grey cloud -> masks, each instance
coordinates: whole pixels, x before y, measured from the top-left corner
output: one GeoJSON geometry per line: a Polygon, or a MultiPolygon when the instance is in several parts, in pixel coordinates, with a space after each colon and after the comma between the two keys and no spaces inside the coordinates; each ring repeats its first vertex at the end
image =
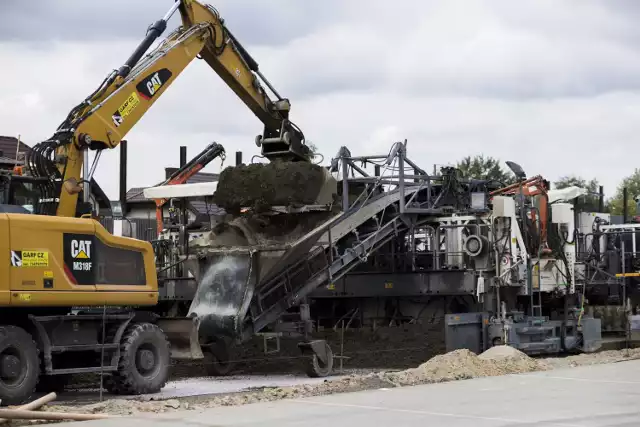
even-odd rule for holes
{"type": "MultiPolygon", "coordinates": [[[[142,38],[150,24],[163,16],[172,4],[172,0],[146,0],[140,1],[118,0],[59,0],[5,1],[0,18],[0,40],[42,42],[54,39],[76,41],[107,40],[126,38],[142,38]]],[[[337,0],[331,0],[323,2],[303,2],[295,0],[275,0],[260,2],[245,0],[221,0],[213,3],[229,27],[244,43],[258,45],[278,45],[313,31],[321,24],[323,19],[329,19],[333,14],[332,10],[337,0]]],[[[177,14],[170,22],[170,26],[175,27],[181,23],[177,14]]]]}
{"type": "MultiPolygon", "coordinates": [[[[570,173],[599,177],[610,193],[621,178],[635,169],[633,156],[624,155],[634,148],[635,137],[640,131],[640,98],[633,92],[640,88],[639,30],[634,26],[640,10],[633,1],[565,1],[455,0],[433,2],[373,0],[361,1],[212,0],[230,27],[260,63],[263,73],[292,104],[292,118],[329,159],[341,145],[348,145],[356,153],[386,153],[391,140],[408,137],[412,158],[424,167],[454,162],[464,155],[479,153],[520,161],[530,173],[543,173],[551,179],[570,173]]],[[[69,109],[89,93],[111,68],[118,66],[150,23],[164,13],[170,0],[132,1],[59,0],[47,2],[13,1],[0,17],[0,36],[15,42],[0,44],[0,62],[12,62],[0,81],[0,134],[19,134],[31,142],[48,136],[69,109]],[[49,34],[36,53],[25,47],[36,29],[49,34]],[[54,85],[42,69],[58,70],[54,85]],[[126,13],[116,9],[126,4],[126,13]]],[[[247,159],[258,152],[252,140],[262,125],[224,84],[201,60],[189,67],[129,135],[131,159],[144,159],[144,167],[131,167],[131,185],[152,184],[160,178],[163,166],[175,163],[177,145],[187,144],[191,154],[214,138],[230,151],[243,150],[247,159]]],[[[108,186],[117,161],[117,153],[106,154],[98,172],[101,185],[108,186]]]]}

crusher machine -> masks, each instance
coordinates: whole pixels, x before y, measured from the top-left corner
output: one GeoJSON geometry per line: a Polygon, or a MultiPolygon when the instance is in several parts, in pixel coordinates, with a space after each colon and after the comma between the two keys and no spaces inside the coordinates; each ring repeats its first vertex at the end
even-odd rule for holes
{"type": "MultiPolygon", "coordinates": [[[[340,301],[344,312],[359,310],[359,325],[368,327],[375,318],[373,304],[394,302],[397,322],[420,322],[426,306],[436,301],[444,301],[447,349],[468,348],[478,353],[494,345],[508,344],[530,354],[597,350],[601,345],[601,320],[587,311],[582,265],[577,259],[573,200],[584,192],[577,188],[550,190],[546,181],[538,176],[528,179],[521,172],[517,184],[509,186],[489,180],[466,180],[451,166],[430,175],[407,157],[407,143],[395,143],[388,155],[356,157],[345,146],[325,169],[323,184],[306,197],[314,202],[240,207],[227,216],[189,230],[185,225],[166,231],[156,245],[161,274],[161,299],[175,308],[170,313],[199,317],[202,338],[217,356],[219,373],[224,373],[224,346],[233,341],[241,343],[260,332],[301,337],[299,347],[309,355],[308,374],[321,377],[332,372],[333,353],[326,341],[311,338],[320,318],[337,320],[338,314],[330,312],[330,302],[340,301]],[[374,174],[368,174],[366,165],[373,166],[374,174]]],[[[187,185],[150,189],[146,197],[200,197],[212,201],[213,187],[187,185]]]]}

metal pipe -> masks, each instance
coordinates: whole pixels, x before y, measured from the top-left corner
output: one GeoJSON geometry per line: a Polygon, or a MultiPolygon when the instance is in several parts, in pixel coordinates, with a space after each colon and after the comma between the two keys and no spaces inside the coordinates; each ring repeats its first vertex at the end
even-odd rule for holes
{"type": "Polygon", "coordinates": [[[127,178],[127,141],[123,139],[120,143],[120,163],[119,167],[120,171],[119,184],[119,197],[123,216],[126,216],[126,210],[127,178]]]}
{"type": "Polygon", "coordinates": [[[126,77],[147,51],[153,43],[166,29],[168,21],[176,11],[182,2],[176,0],[172,6],[162,19],[157,21],[149,27],[146,36],[123,65],[119,69],[117,75],[122,78],[126,77]]]}
{"type": "Polygon", "coordinates": [[[93,162],[89,171],[88,180],[91,181],[96,169],[103,150],[98,150],[95,157],[93,162]]]}
{"type": "Polygon", "coordinates": [[[242,151],[236,151],[235,156],[235,165],[238,166],[242,164],[242,151]]]}
{"type": "Polygon", "coordinates": [[[181,3],[181,1],[180,0],[176,0],[172,6],[162,19],[166,22],[173,16],[173,15],[177,10],[181,3]]]}
{"type": "Polygon", "coordinates": [[[349,162],[346,158],[342,158],[342,198],[342,205],[343,211],[347,211],[349,208],[349,199],[348,176],[348,170],[349,162]]]}
{"type": "Polygon", "coordinates": [[[600,213],[604,212],[604,192],[602,184],[600,187],[599,185],[599,211],[600,213]]]}
{"type": "MultiPolygon", "coordinates": [[[[374,184],[388,185],[397,186],[399,185],[399,180],[394,180],[384,179],[372,177],[365,177],[361,178],[350,178],[346,181],[355,183],[374,184]]],[[[413,188],[418,186],[412,185],[413,188]]]]}
{"type": "Polygon", "coordinates": [[[414,172],[418,175],[428,175],[425,171],[418,166],[412,161],[408,158],[405,158],[406,163],[410,165],[414,170],[414,172]]]}
{"type": "MultiPolygon", "coordinates": [[[[417,196],[419,193],[424,187],[425,182],[423,181],[421,181],[419,186],[417,190],[413,193],[409,200],[406,202],[405,207],[408,208],[409,208],[411,204],[417,196]]],[[[406,208],[405,211],[406,213],[406,208]]]]}
{"type": "MultiPolygon", "coordinates": [[[[622,297],[623,305],[626,298],[626,285],[627,283],[626,276],[623,276],[626,272],[626,263],[625,244],[624,240],[621,240],[621,257],[622,271],[621,269],[622,275],[623,273],[622,280],[622,287],[623,295],[622,297]]],[[[625,189],[626,191],[626,186],[625,189]]]]}
{"type": "Polygon", "coordinates": [[[406,206],[405,194],[404,169],[404,146],[401,144],[399,144],[400,149],[397,151],[399,172],[400,176],[399,181],[399,190],[400,196],[399,211],[401,215],[404,214],[406,206]]]}
{"type": "Polygon", "coordinates": [[[369,175],[362,169],[356,165],[351,161],[348,161],[350,166],[356,171],[365,177],[369,177],[369,175]]]}
{"type": "MultiPolygon", "coordinates": [[[[181,204],[181,208],[182,224],[185,228],[187,224],[187,204],[188,202],[186,198],[181,200],[180,206],[181,204]]],[[[187,163],[187,146],[180,146],[180,168],[183,168],[187,163]]],[[[188,243],[188,237],[186,234],[184,243],[185,247],[188,243]]]]}
{"type": "Polygon", "coordinates": [[[186,165],[187,161],[187,147],[185,146],[180,146],[180,151],[179,166],[182,167],[186,165]]]}
{"type": "Polygon", "coordinates": [[[256,69],[255,71],[256,73],[265,84],[272,92],[277,98],[278,100],[282,100],[283,99],[281,96],[266,78],[260,71],[256,69]]]}
{"type": "MultiPolygon", "coordinates": [[[[414,179],[425,182],[430,179],[438,180],[442,180],[442,177],[440,176],[435,177],[426,175],[422,175],[404,174],[403,176],[405,180],[414,179]]],[[[374,177],[354,177],[349,180],[361,180],[376,181],[374,177]]],[[[399,179],[402,175],[385,175],[384,178],[389,179],[399,179]]]]}
{"type": "Polygon", "coordinates": [[[386,159],[389,157],[386,155],[375,155],[373,156],[366,156],[350,157],[346,157],[348,160],[353,161],[358,161],[379,160],[386,159]]]}
{"type": "Polygon", "coordinates": [[[85,148],[83,151],[83,179],[84,183],[83,188],[83,202],[87,203],[90,202],[90,197],[91,191],[90,187],[89,168],[89,148],[85,148]]]}
{"type": "Polygon", "coordinates": [[[627,208],[628,202],[628,188],[624,186],[623,191],[623,223],[627,223],[628,221],[628,206],[627,208]]]}

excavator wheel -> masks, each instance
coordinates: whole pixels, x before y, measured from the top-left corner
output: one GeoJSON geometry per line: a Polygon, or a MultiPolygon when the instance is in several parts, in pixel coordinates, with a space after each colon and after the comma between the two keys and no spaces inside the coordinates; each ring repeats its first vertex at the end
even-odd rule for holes
{"type": "Polygon", "coordinates": [[[0,326],[0,397],[2,406],[19,404],[29,399],[36,387],[40,373],[40,368],[38,350],[32,336],[23,329],[15,326],[0,326]]]}
{"type": "Polygon", "coordinates": [[[307,367],[306,371],[308,376],[312,378],[319,378],[328,376],[332,372],[334,359],[332,351],[328,343],[324,342],[324,350],[326,357],[326,362],[324,362],[320,359],[316,353],[313,353],[307,362],[307,367]]]}
{"type": "Polygon", "coordinates": [[[121,351],[118,369],[112,376],[108,378],[105,385],[108,391],[115,394],[128,395],[135,395],[159,392],[168,380],[170,364],[170,350],[169,343],[164,333],[157,325],[150,323],[136,323],[128,326],[121,342],[121,351]]]}

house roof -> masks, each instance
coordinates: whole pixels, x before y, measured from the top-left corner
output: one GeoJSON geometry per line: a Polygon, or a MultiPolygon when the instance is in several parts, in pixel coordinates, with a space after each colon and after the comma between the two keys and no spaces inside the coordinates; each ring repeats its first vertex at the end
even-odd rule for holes
{"type": "MultiPolygon", "coordinates": [[[[216,205],[200,200],[190,200],[190,205],[193,211],[196,213],[211,215],[219,215],[224,213],[224,210],[216,205]]],[[[133,187],[128,190],[126,196],[127,203],[137,204],[142,203],[153,203],[153,201],[145,198],[143,192],[146,187],[133,187]]],[[[199,172],[187,180],[187,183],[191,183],[214,182],[218,181],[219,174],[211,173],[199,172]]],[[[179,168],[165,168],[165,172],[167,177],[174,173],[179,168]]]]}
{"type": "MultiPolygon", "coordinates": [[[[219,174],[202,172],[198,172],[187,180],[187,183],[217,182],[219,178],[219,174]]],[[[165,175],[167,178],[177,171],[179,168],[171,167],[167,167],[165,170],[165,175]]]]}
{"type": "MultiPolygon", "coordinates": [[[[12,167],[17,164],[17,165],[21,165],[24,163],[20,157],[20,155],[16,160],[16,150],[18,142],[18,139],[14,137],[4,136],[0,136],[0,165],[7,167],[12,167]]],[[[31,149],[24,143],[20,142],[20,146],[17,153],[24,153],[31,149]]]]}
{"type": "MultiPolygon", "coordinates": [[[[0,136],[0,158],[5,158],[9,159],[15,163],[16,150],[18,142],[18,138],[7,136],[0,136]]],[[[20,142],[20,146],[18,151],[23,153],[29,151],[30,147],[22,142],[20,142]]]]}
{"type": "MultiPolygon", "coordinates": [[[[7,136],[0,136],[0,164],[2,164],[4,160],[8,159],[11,162],[3,164],[15,164],[15,160],[16,150],[20,153],[25,153],[31,150],[31,148],[21,140],[18,148],[18,138],[7,136]]],[[[101,215],[104,210],[110,210],[111,207],[109,199],[94,179],[91,180],[91,191],[99,204],[101,215]]]]}
{"type": "Polygon", "coordinates": [[[143,190],[147,187],[132,187],[127,191],[126,196],[126,203],[151,203],[152,201],[144,197],[143,190]]]}
{"type": "Polygon", "coordinates": [[[22,165],[24,163],[21,161],[16,161],[15,159],[7,157],[1,156],[0,157],[0,164],[10,166],[18,165],[22,165]]]}

